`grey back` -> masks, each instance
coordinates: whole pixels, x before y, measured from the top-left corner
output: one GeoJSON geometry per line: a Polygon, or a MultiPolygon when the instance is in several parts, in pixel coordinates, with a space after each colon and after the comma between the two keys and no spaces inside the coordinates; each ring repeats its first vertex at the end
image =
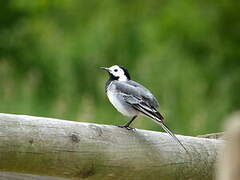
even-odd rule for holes
{"type": "Polygon", "coordinates": [[[132,96],[138,99],[143,101],[149,105],[150,106],[155,108],[159,107],[159,104],[157,100],[149,90],[142,85],[134,81],[130,80],[128,81],[113,81],[114,85],[115,85],[117,90],[122,93],[128,96],[132,96]]]}

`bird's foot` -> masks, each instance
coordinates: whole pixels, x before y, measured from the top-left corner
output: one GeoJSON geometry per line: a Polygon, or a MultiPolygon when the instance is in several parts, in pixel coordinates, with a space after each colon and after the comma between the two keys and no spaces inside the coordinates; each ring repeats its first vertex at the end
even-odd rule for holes
{"type": "Polygon", "coordinates": [[[118,127],[127,129],[128,130],[136,131],[136,129],[128,126],[123,125],[119,125],[118,127]]]}

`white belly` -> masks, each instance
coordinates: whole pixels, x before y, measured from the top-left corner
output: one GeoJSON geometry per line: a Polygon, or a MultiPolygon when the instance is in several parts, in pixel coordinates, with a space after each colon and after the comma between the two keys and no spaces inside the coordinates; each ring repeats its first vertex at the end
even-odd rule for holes
{"type": "Polygon", "coordinates": [[[107,91],[107,95],[109,99],[109,100],[116,109],[121,113],[126,116],[132,116],[130,117],[137,115],[137,113],[135,109],[133,108],[128,104],[124,102],[123,97],[122,99],[120,94],[120,98],[114,91],[107,91]]]}

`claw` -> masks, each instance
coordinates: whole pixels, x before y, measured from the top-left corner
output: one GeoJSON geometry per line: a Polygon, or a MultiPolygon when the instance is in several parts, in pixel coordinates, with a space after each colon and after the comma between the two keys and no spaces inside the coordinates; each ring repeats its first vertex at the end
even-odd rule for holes
{"type": "Polygon", "coordinates": [[[128,130],[136,131],[136,129],[128,126],[120,125],[118,127],[127,129],[128,130]]]}

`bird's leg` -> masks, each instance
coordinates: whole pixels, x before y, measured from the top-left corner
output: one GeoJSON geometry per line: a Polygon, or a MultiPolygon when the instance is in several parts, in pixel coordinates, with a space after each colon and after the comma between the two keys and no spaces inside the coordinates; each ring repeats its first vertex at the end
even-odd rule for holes
{"type": "Polygon", "coordinates": [[[132,122],[134,121],[137,116],[134,116],[134,117],[122,126],[127,127],[129,127],[132,122]]]}
{"type": "Polygon", "coordinates": [[[134,116],[133,118],[123,125],[118,126],[118,127],[125,128],[129,130],[130,130],[134,129],[128,126],[134,121],[134,119],[138,116],[134,116]]]}

